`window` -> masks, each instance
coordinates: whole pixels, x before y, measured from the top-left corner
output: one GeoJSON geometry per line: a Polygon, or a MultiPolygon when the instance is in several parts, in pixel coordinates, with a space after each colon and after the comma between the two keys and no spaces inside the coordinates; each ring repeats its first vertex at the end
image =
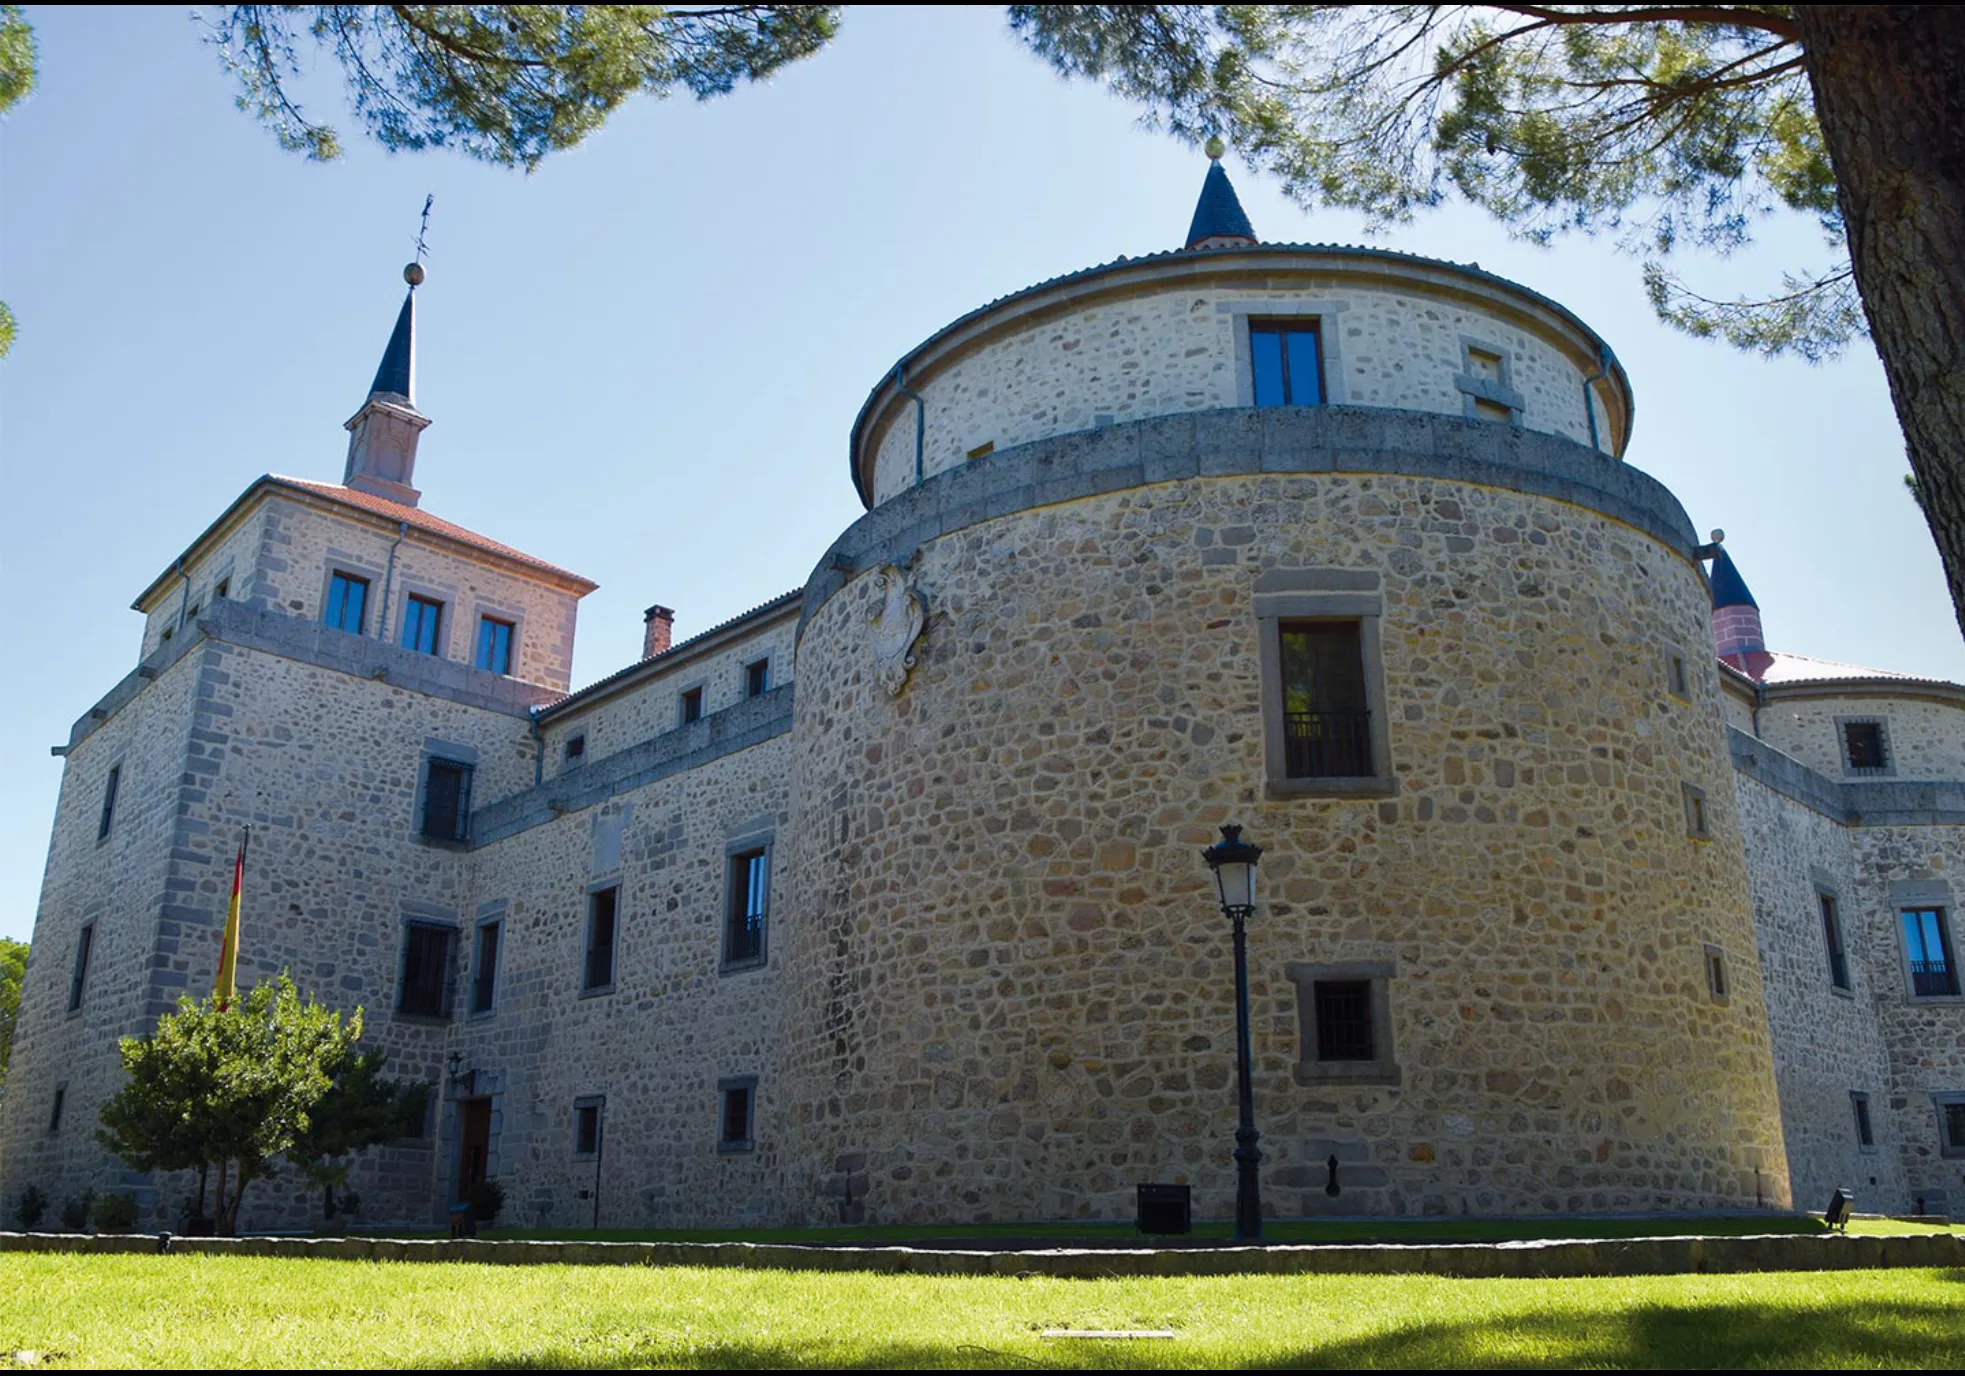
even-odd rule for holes
{"type": "Polygon", "coordinates": [[[115,806],[120,782],[120,763],[111,767],[106,777],[99,821],[98,841],[106,839],[110,834],[113,823],[115,806]]]}
{"type": "Polygon", "coordinates": [[[1473,399],[1473,416],[1477,419],[1507,423],[1512,421],[1513,414],[1510,408],[1504,404],[1482,397],[1473,399]]]}
{"type": "Polygon", "coordinates": [[[1851,989],[1849,973],[1839,920],[1836,897],[1830,893],[1818,892],[1818,896],[1832,985],[1836,989],[1847,991],[1851,989]]]}
{"type": "Polygon", "coordinates": [[[1965,1094],[1946,1093],[1934,1097],[1939,1120],[1941,1155],[1945,1157],[1965,1157],[1965,1094]]]}
{"type": "Polygon", "coordinates": [[[364,634],[366,596],[369,587],[368,580],[336,570],[331,577],[323,617],[324,624],[336,629],[358,635],[364,634]]]}
{"type": "Polygon", "coordinates": [[[1707,944],[1704,948],[1704,963],[1710,1000],[1723,1004],[1731,1001],[1725,952],[1717,945],[1707,944]]]}
{"type": "Polygon", "coordinates": [[[589,912],[583,970],[582,993],[604,993],[613,989],[617,924],[618,886],[610,886],[589,894],[589,912]]]}
{"type": "Polygon", "coordinates": [[[1867,1151],[1874,1150],[1875,1146],[1870,1111],[1869,1094],[1851,1091],[1851,1101],[1858,1144],[1861,1149],[1867,1151]]]}
{"type": "Polygon", "coordinates": [[[484,615],[480,620],[475,663],[477,668],[501,675],[507,675],[511,672],[513,639],[515,628],[512,623],[484,615]]]}
{"type": "Polygon", "coordinates": [[[685,726],[702,719],[704,690],[699,686],[682,692],[680,696],[680,724],[685,726]]]}
{"type": "Polygon", "coordinates": [[[760,846],[732,854],[728,858],[726,917],[723,948],[723,963],[726,970],[764,964],[768,882],[769,846],[760,846]]]}
{"type": "Polygon", "coordinates": [[[576,1159],[596,1159],[600,1152],[601,1142],[603,1098],[594,1096],[574,1100],[574,1125],[573,1154],[576,1159]]]}
{"type": "Polygon", "coordinates": [[[1676,653],[1670,653],[1667,662],[1667,680],[1668,690],[1672,695],[1683,699],[1689,697],[1689,685],[1686,661],[1683,655],[1676,653]]]}
{"type": "Polygon", "coordinates": [[[501,928],[501,924],[497,922],[482,923],[477,929],[475,972],[472,988],[471,1013],[476,1014],[488,1013],[493,1010],[501,928]]]}
{"type": "Polygon", "coordinates": [[[1288,778],[1352,778],[1373,776],[1372,747],[1359,622],[1282,623],[1279,629],[1285,742],[1286,773],[1288,778]]]}
{"type": "Polygon", "coordinates": [[[473,765],[464,762],[433,757],[427,761],[421,834],[428,839],[459,842],[467,840],[473,765]]]}
{"type": "Polygon", "coordinates": [[[584,732],[567,737],[564,747],[564,759],[567,764],[576,764],[583,760],[586,750],[587,739],[584,732]]]}
{"type": "Polygon", "coordinates": [[[1922,908],[1902,911],[1901,919],[1909,971],[1911,996],[1916,997],[1956,997],[1960,992],[1957,968],[1945,908],[1922,908]]]}
{"type": "Polygon", "coordinates": [[[1368,981],[1346,980],[1342,981],[1315,981],[1313,987],[1316,1016],[1316,1058],[1320,1061],[1370,1061],[1375,1058],[1372,1031],[1371,988],[1368,981]]]}
{"type": "Polygon", "coordinates": [[[1858,775],[1885,775],[1891,773],[1885,727],[1881,719],[1852,719],[1838,718],[1846,772],[1858,775]]]}
{"type": "Polygon", "coordinates": [[[81,1010],[93,944],[94,922],[82,926],[79,934],[72,969],[67,1012],[74,1013],[81,1010]]]}
{"type": "Polygon", "coordinates": [[[1307,321],[1252,321],[1249,327],[1254,403],[1258,408],[1289,405],[1313,406],[1322,404],[1323,392],[1318,323],[1307,321]]]}
{"type": "Polygon", "coordinates": [[[1257,576],[1253,600],[1257,623],[1267,796],[1389,796],[1398,792],[1391,761],[1386,692],[1380,652],[1382,609],[1379,573],[1371,570],[1308,568],[1269,570],[1257,576]]]}
{"type": "Polygon", "coordinates": [[[1402,1074],[1393,1057],[1389,988],[1396,969],[1390,961],[1361,961],[1325,965],[1289,964],[1285,972],[1297,989],[1300,1041],[1296,1078],[1301,1085],[1331,1081],[1398,1085],[1402,1074]]]}
{"type": "Polygon", "coordinates": [[[214,600],[229,598],[230,578],[220,578],[214,586],[212,595],[214,600]]]}
{"type": "Polygon", "coordinates": [[[451,1010],[452,960],[456,931],[451,925],[428,922],[410,922],[405,925],[405,941],[397,1011],[403,1016],[429,1018],[448,1018],[451,1010]]]}
{"type": "Polygon", "coordinates": [[[409,595],[403,617],[400,644],[405,648],[431,655],[440,655],[440,636],[443,602],[416,595],[409,595]]]}
{"type": "Polygon", "coordinates": [[[1706,798],[1702,789],[1687,783],[1681,784],[1687,836],[1697,839],[1710,839],[1706,798]]]}
{"type": "Polygon", "coordinates": [[[718,1152],[750,1152],[754,1146],[754,1118],[756,1077],[727,1078],[719,1081],[719,1125],[718,1152]]]}
{"type": "Polygon", "coordinates": [[[55,1088],[48,1127],[48,1133],[53,1134],[59,1131],[62,1120],[67,1086],[63,1083],[55,1088]]]}
{"type": "Polygon", "coordinates": [[[751,698],[763,695],[771,688],[769,658],[756,661],[746,666],[746,697],[751,698]]]}
{"type": "Polygon", "coordinates": [[[1525,398],[1512,387],[1512,363],[1509,351],[1498,344],[1462,336],[1463,370],[1452,380],[1463,396],[1463,415],[1469,419],[1521,425],[1525,398]]]}

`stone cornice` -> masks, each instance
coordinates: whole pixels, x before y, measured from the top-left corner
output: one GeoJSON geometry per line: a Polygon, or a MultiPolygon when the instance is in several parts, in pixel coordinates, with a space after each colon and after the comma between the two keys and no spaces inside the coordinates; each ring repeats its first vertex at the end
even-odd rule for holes
{"type": "Polygon", "coordinates": [[[1736,772],[1842,825],[1859,827],[1965,825],[1965,782],[1937,781],[1880,781],[1840,782],[1832,780],[1757,738],[1730,726],[1727,730],[1729,750],[1736,772]]]}

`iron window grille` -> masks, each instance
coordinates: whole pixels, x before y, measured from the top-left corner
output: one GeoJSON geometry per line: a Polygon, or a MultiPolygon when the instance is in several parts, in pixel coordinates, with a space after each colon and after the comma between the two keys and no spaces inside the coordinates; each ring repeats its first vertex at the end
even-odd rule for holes
{"type": "Polygon", "coordinates": [[[455,927],[434,923],[412,922],[406,924],[404,950],[397,1011],[403,1016],[438,1019],[449,1018],[452,1006],[455,927]]]}
{"type": "Polygon", "coordinates": [[[1949,1095],[1938,1098],[1937,1105],[1940,1120],[1941,1140],[1941,1155],[1948,1157],[1965,1156],[1965,1096],[1949,1095]]]}
{"type": "Polygon", "coordinates": [[[765,931],[768,908],[768,848],[759,847],[731,855],[728,860],[729,874],[724,944],[724,965],[732,968],[761,964],[765,957],[765,931]]]}
{"type": "Polygon", "coordinates": [[[1282,677],[1286,776],[1290,778],[1371,777],[1374,771],[1370,718],[1367,703],[1361,627],[1354,621],[1283,623],[1278,628],[1282,677]]]}
{"type": "Polygon", "coordinates": [[[1901,914],[1912,993],[1916,997],[1941,997],[1958,996],[1960,989],[1947,911],[1943,908],[1905,909],[1901,914]]]}
{"type": "Polygon", "coordinates": [[[421,833],[426,838],[445,841],[460,842],[467,840],[473,766],[464,762],[431,757],[426,766],[425,794],[421,833]]]}
{"type": "Polygon", "coordinates": [[[1317,1041],[1316,1054],[1319,1061],[1371,1061],[1376,1059],[1370,981],[1316,981],[1314,987],[1317,1041]]]}
{"type": "Polygon", "coordinates": [[[1858,775],[1883,775],[1889,772],[1888,750],[1883,723],[1879,721],[1843,721],[1841,725],[1846,769],[1848,773],[1858,775]]]}

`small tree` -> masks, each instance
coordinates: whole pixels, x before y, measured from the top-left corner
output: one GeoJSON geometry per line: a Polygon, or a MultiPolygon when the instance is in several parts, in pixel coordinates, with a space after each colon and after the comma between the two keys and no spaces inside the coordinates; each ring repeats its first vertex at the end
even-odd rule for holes
{"type": "Polygon", "coordinates": [[[221,1234],[236,1233],[239,1206],[247,1186],[270,1173],[274,1159],[288,1151],[311,1126],[312,1116],[361,1035],[362,1013],[358,1008],[347,1021],[309,997],[304,1003],[290,978],[284,973],[226,1006],[184,997],[148,1037],[122,1039],[122,1058],[130,1079],[101,1111],[100,1143],[137,1170],[198,1168],[201,1172],[200,1215],[206,1167],[218,1166],[214,1216],[221,1234]]]}
{"type": "Polygon", "coordinates": [[[0,937],[0,1098],[4,1098],[7,1072],[17,1021],[21,990],[29,949],[26,943],[0,937]]]}
{"type": "Polygon", "coordinates": [[[410,1134],[426,1112],[428,1086],[383,1079],[388,1053],[377,1049],[365,1052],[350,1052],[335,1071],[333,1083],[309,1116],[309,1122],[284,1155],[307,1179],[323,1189],[324,1219],[333,1219],[337,1213],[336,1189],[346,1184],[350,1157],[370,1147],[410,1134]]]}

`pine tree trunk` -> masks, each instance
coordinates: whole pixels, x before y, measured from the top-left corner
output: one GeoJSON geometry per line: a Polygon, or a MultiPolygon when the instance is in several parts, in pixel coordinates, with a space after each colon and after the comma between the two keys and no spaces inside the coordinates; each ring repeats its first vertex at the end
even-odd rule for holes
{"type": "Polygon", "coordinates": [[[1820,126],[1838,183],[1856,282],[1887,377],[1922,505],[1941,556],[1960,628],[1965,630],[1965,6],[1797,6],[1793,12],[1802,33],[1820,126]]]}

